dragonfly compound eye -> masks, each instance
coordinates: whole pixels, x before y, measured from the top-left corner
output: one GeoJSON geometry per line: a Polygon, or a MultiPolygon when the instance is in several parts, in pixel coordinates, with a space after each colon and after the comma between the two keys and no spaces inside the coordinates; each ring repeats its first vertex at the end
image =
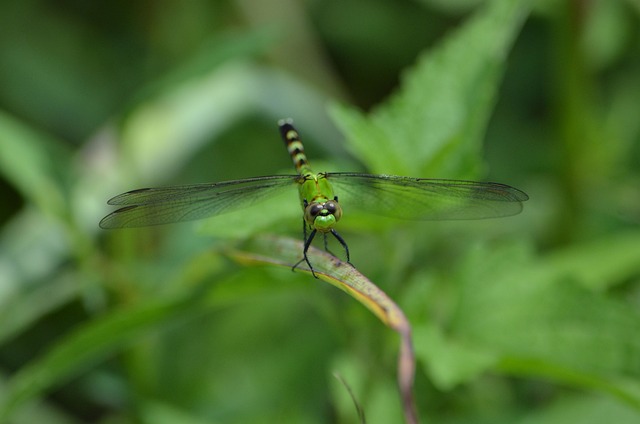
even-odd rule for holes
{"type": "Polygon", "coordinates": [[[336,212],[336,205],[334,202],[328,201],[330,202],[326,202],[324,206],[328,213],[333,214],[336,212]]]}
{"type": "Polygon", "coordinates": [[[335,201],[329,201],[324,204],[324,208],[331,214],[335,216],[336,220],[336,221],[340,219],[342,213],[340,205],[335,201]]]}
{"type": "Polygon", "coordinates": [[[313,203],[315,204],[311,204],[308,208],[308,212],[311,217],[315,217],[319,214],[321,213],[324,208],[324,206],[318,203],[313,203]]]}

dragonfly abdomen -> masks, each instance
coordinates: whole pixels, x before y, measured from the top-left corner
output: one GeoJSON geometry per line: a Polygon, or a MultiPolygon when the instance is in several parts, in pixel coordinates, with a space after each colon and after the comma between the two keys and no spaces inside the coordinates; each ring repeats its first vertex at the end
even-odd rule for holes
{"type": "Polygon", "coordinates": [[[278,122],[279,127],[282,138],[292,159],[297,172],[303,174],[310,171],[310,166],[308,160],[304,151],[304,147],[299,135],[299,134],[293,126],[291,119],[283,119],[278,122]]]}

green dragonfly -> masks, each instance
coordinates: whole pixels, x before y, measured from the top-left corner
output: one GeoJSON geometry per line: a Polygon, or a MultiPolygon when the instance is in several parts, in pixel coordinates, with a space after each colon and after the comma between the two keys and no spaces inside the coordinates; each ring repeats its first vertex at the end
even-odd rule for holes
{"type": "Polygon", "coordinates": [[[305,154],[303,145],[291,119],[283,119],[278,122],[281,135],[298,174],[265,176],[215,183],[139,189],[127,192],[111,198],[107,203],[121,207],[100,220],[100,227],[106,229],[140,227],[195,220],[235,211],[269,198],[282,190],[297,186],[303,213],[303,258],[294,265],[293,270],[304,261],[315,277],[315,273],[307,254],[308,250],[317,233],[322,233],[324,240],[324,246],[327,251],[327,235],[331,233],[345,250],[346,260],[350,263],[349,249],[345,241],[334,228],[342,216],[343,205],[382,216],[416,220],[446,220],[479,219],[510,216],[522,212],[522,202],[528,200],[527,194],[513,187],[499,183],[405,177],[401,176],[354,173],[313,172],[305,154]]]}

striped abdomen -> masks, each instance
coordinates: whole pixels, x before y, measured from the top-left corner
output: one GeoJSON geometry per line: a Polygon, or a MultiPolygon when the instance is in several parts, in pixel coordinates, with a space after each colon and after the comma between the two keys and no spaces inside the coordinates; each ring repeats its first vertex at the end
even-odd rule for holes
{"type": "Polygon", "coordinates": [[[297,172],[300,174],[310,171],[310,166],[304,151],[304,148],[297,131],[293,126],[293,121],[290,119],[283,119],[278,122],[279,127],[282,138],[292,159],[297,172]]]}

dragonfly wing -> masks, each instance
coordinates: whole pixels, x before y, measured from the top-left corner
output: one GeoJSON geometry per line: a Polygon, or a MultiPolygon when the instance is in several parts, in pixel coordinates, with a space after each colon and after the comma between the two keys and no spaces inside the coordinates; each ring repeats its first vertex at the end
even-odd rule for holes
{"type": "Polygon", "coordinates": [[[520,213],[522,209],[522,202],[529,198],[525,193],[515,188],[499,183],[417,178],[386,175],[375,175],[355,173],[327,173],[326,177],[330,182],[343,207],[363,210],[369,213],[397,218],[417,220],[455,220],[491,218],[509,216],[520,213]]]}
{"type": "Polygon", "coordinates": [[[195,220],[221,214],[242,208],[263,200],[274,194],[282,188],[293,186],[299,181],[299,175],[280,175],[251,178],[218,183],[139,189],[118,195],[108,201],[108,204],[124,206],[101,219],[100,227],[107,229],[140,227],[195,220]]]}

